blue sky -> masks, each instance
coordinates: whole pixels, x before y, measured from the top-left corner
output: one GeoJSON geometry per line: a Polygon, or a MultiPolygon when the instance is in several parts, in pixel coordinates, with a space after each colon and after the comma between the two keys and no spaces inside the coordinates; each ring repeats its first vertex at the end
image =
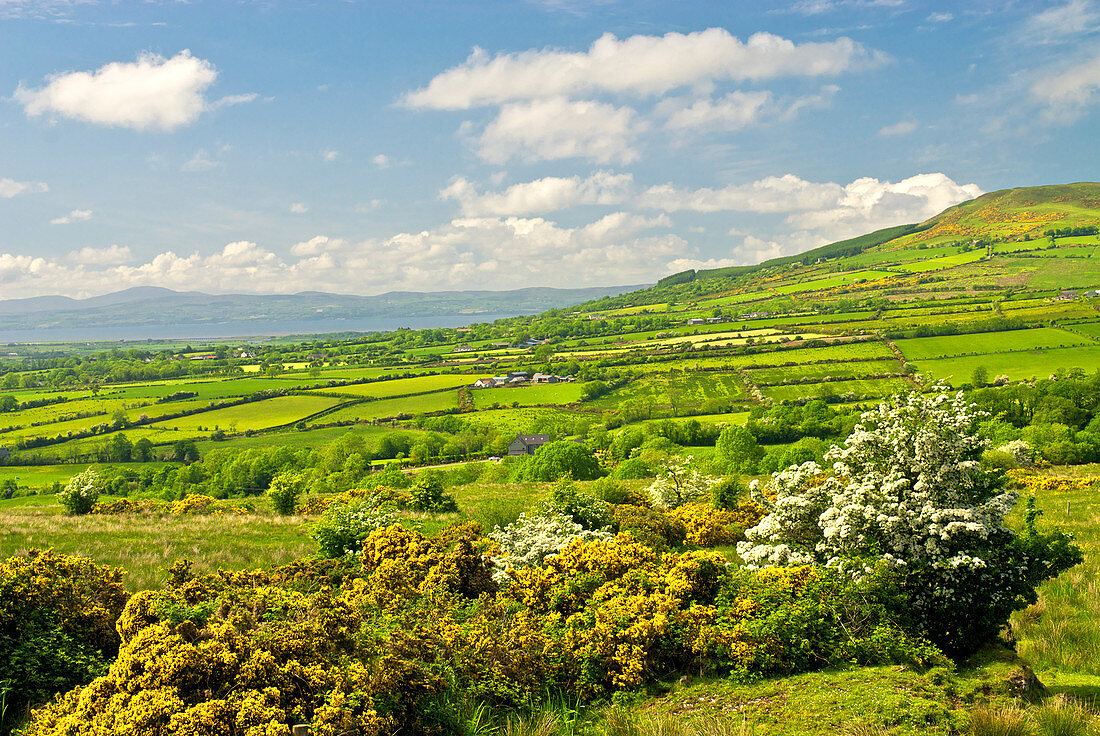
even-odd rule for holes
{"type": "Polygon", "coordinates": [[[492,289],[644,283],[684,268],[753,263],[894,224],[919,221],[959,201],[1000,188],[1096,179],[1100,77],[1100,4],[1090,1],[937,3],[908,0],[811,0],[793,3],[532,0],[528,2],[173,2],[0,0],[0,299],[52,294],[88,296],[143,284],[215,292],[283,293],[310,290],[371,294],[392,290],[492,289]]]}

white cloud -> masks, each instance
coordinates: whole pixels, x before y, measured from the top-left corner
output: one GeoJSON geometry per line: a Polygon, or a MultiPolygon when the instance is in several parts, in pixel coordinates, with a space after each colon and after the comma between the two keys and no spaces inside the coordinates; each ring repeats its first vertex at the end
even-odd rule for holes
{"type": "Polygon", "coordinates": [[[832,207],[790,213],[786,221],[798,229],[813,231],[831,242],[893,225],[921,222],[958,203],[980,196],[984,192],[975,184],[958,184],[942,173],[916,175],[897,182],[882,181],[868,177],[857,179],[844,187],[832,207]]]}
{"type": "Polygon", "coordinates": [[[1070,0],[1067,4],[1052,7],[1035,14],[1024,24],[1023,37],[1027,41],[1043,44],[1059,42],[1067,37],[1096,31],[1100,22],[1100,16],[1093,2],[1089,0],[1070,0]]]}
{"type": "Polygon", "coordinates": [[[355,206],[355,211],[359,213],[367,213],[379,209],[384,204],[385,200],[381,199],[374,199],[360,203],[355,206]]]}
{"type": "MultiPolygon", "coordinates": [[[[109,63],[92,72],[80,71],[52,75],[43,88],[33,89],[19,85],[14,94],[28,116],[54,115],[101,125],[139,129],[159,129],[167,131],[192,123],[203,112],[214,107],[204,98],[204,93],[215,81],[218,72],[210,62],[193,56],[186,50],[169,59],[150,53],[142,53],[133,63],[119,62],[109,63]]],[[[217,104],[231,104],[244,101],[247,96],[222,98],[217,104]]]]}
{"type": "Polygon", "coordinates": [[[0,178],[0,198],[9,199],[21,194],[32,193],[42,193],[46,192],[50,189],[45,183],[37,182],[22,182],[16,181],[10,178],[0,178]]]}
{"type": "Polygon", "coordinates": [[[1100,86],[1100,54],[1059,72],[1050,73],[1037,79],[1030,88],[1031,98],[1046,107],[1045,117],[1050,120],[1062,122],[1073,122],[1085,113],[1085,108],[1095,103],[1100,86]]]}
{"type": "Polygon", "coordinates": [[[309,208],[308,204],[300,202],[294,202],[289,207],[290,212],[298,214],[302,214],[308,212],[309,208]]]}
{"type": "Polygon", "coordinates": [[[70,224],[75,222],[86,221],[90,219],[93,211],[89,210],[74,209],[67,215],[52,219],[50,222],[55,225],[66,224],[70,224]]]}
{"type": "Polygon", "coordinates": [[[317,256],[329,251],[342,247],[346,243],[343,240],[330,238],[326,236],[315,236],[309,240],[298,243],[292,246],[290,250],[291,254],[298,256],[317,256]]]}
{"type": "Polygon", "coordinates": [[[0,253],[0,278],[5,294],[14,297],[51,293],[90,295],[141,285],[211,292],[291,293],[307,288],[348,293],[379,293],[392,290],[497,289],[540,285],[567,286],[642,283],[664,276],[673,260],[697,256],[696,250],[677,235],[666,232],[671,223],[666,215],[651,217],[617,211],[581,227],[564,227],[543,218],[464,217],[428,230],[399,233],[388,238],[351,242],[320,235],[292,246],[289,261],[251,241],[234,241],[212,255],[162,253],[142,264],[126,265],[128,250],[79,251],[66,261],[0,253]]]}
{"type": "Polygon", "coordinates": [[[791,11],[810,16],[821,14],[844,8],[856,8],[860,9],[873,8],[884,8],[891,9],[900,8],[905,5],[906,0],[802,0],[791,6],[791,11]]]}
{"type": "Polygon", "coordinates": [[[904,136],[916,131],[919,126],[917,122],[912,120],[903,120],[894,124],[885,126],[879,129],[878,135],[882,137],[895,137],[904,136]]]}
{"type": "Polygon", "coordinates": [[[702,98],[688,104],[681,100],[669,100],[658,108],[669,114],[665,125],[665,129],[678,130],[712,127],[728,130],[736,130],[756,123],[773,100],[771,92],[765,91],[756,91],[750,92],[734,91],[717,100],[702,98]]]}
{"type": "Polygon", "coordinates": [[[954,19],[954,15],[950,12],[932,12],[926,17],[926,21],[933,23],[942,23],[949,22],[954,19]]]}
{"type": "Polygon", "coordinates": [[[86,247],[68,254],[68,260],[74,262],[85,265],[119,265],[130,261],[132,257],[130,248],[125,246],[112,245],[106,248],[99,248],[86,247]]]}
{"type": "Polygon", "coordinates": [[[845,37],[827,42],[797,43],[770,33],[756,33],[743,42],[721,27],[686,34],[670,33],[663,36],[634,36],[620,40],[609,33],[596,40],[587,51],[575,52],[547,49],[491,56],[477,48],[465,62],[434,77],[427,86],[406,95],[403,102],[410,107],[455,110],[544,98],[614,93],[655,96],[682,87],[698,88],[722,81],[762,80],[790,76],[814,76],[833,75],[882,62],[887,57],[845,37]]]}
{"type": "Polygon", "coordinates": [[[193,156],[180,167],[181,171],[192,173],[207,171],[221,166],[221,162],[215,160],[211,158],[206,148],[201,148],[193,156]]]}
{"type": "Polygon", "coordinates": [[[465,216],[499,216],[544,214],[579,205],[613,205],[625,202],[630,195],[634,178],[629,174],[616,174],[606,171],[599,171],[584,179],[578,177],[546,177],[532,181],[516,184],[499,193],[479,193],[475,185],[460,176],[439,193],[442,199],[458,201],[465,216]]]}
{"type": "Polygon", "coordinates": [[[530,161],[582,158],[598,163],[630,163],[639,157],[631,142],[646,126],[630,107],[619,107],[596,101],[571,101],[562,96],[508,104],[502,107],[497,117],[488,124],[477,142],[479,157],[493,163],[503,163],[512,158],[530,161]]]}
{"type": "Polygon", "coordinates": [[[719,189],[703,188],[694,190],[675,187],[669,184],[650,187],[639,196],[638,203],[642,207],[667,211],[679,211],[684,210],[700,212],[736,211],[768,213],[819,209],[836,202],[843,190],[841,185],[829,182],[817,183],[806,181],[792,174],[777,177],[768,177],[745,185],[732,185],[719,189]]]}
{"type": "Polygon", "coordinates": [[[371,159],[373,164],[380,169],[385,169],[393,166],[393,162],[391,158],[384,154],[377,154],[371,159]]]}
{"type": "Polygon", "coordinates": [[[335,161],[339,156],[339,151],[332,149],[327,149],[321,152],[321,157],[324,161],[329,162],[335,161]]]}

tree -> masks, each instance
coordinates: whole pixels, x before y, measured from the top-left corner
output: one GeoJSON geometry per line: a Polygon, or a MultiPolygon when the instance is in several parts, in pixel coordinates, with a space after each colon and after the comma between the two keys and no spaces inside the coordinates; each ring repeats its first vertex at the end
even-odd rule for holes
{"type": "Polygon", "coordinates": [[[742,473],[755,473],[757,464],[765,453],[759,446],[756,438],[750,430],[743,426],[733,425],[722,430],[716,442],[716,448],[719,459],[724,462],[730,471],[742,473]]]}
{"type": "Polygon", "coordinates": [[[651,502],[655,507],[668,510],[678,507],[685,503],[702,499],[709,494],[716,479],[700,473],[690,465],[686,458],[673,456],[666,459],[662,466],[660,474],[646,490],[651,502]]]}
{"type": "Polygon", "coordinates": [[[0,413],[4,413],[16,411],[18,409],[19,403],[15,396],[9,395],[0,396],[0,413]]]}
{"type": "Polygon", "coordinates": [[[577,480],[594,480],[602,475],[598,462],[583,445],[570,441],[558,441],[548,443],[540,447],[524,469],[523,476],[526,481],[555,481],[567,476],[577,480]]]}
{"type": "Polygon", "coordinates": [[[457,510],[457,504],[453,496],[445,493],[442,476],[438,471],[426,470],[419,473],[409,492],[412,499],[411,505],[415,510],[438,512],[452,512],[457,510]]]}
{"type": "Polygon", "coordinates": [[[173,444],[172,456],[176,461],[188,464],[199,460],[200,455],[194,440],[180,440],[173,444]]]}
{"type": "Polygon", "coordinates": [[[988,384],[989,374],[988,368],[980,364],[973,369],[971,377],[971,383],[976,387],[983,387],[988,384]]]}
{"type": "Polygon", "coordinates": [[[1080,551],[1061,533],[1040,534],[1035,528],[1033,514],[1023,534],[1016,534],[1003,523],[1018,498],[1015,491],[1005,490],[1003,473],[983,470],[978,461],[988,444],[976,431],[981,414],[959,394],[914,395],[900,396],[864,414],[842,447],[834,446],[825,456],[829,470],[812,461],[789,468],[772,478],[773,503],[756,485],[755,501],[770,511],[737,547],[746,565],[756,568],[779,565],[828,565],[859,574],[878,565],[894,569],[902,578],[914,627],[951,655],[966,655],[994,638],[1011,613],[1037,600],[1035,587],[1081,561],[1080,551]]]}
{"type": "Polygon", "coordinates": [[[303,473],[290,471],[284,471],[273,477],[267,492],[276,513],[282,515],[293,515],[297,509],[297,503],[305,487],[306,479],[303,473]]]}
{"type": "Polygon", "coordinates": [[[132,460],[133,450],[133,446],[131,442],[124,433],[119,432],[113,435],[108,444],[108,457],[111,462],[128,462],[132,460]]]}
{"type": "Polygon", "coordinates": [[[105,481],[95,469],[90,468],[71,478],[66,486],[58,495],[59,502],[73,515],[81,515],[89,513],[105,489],[105,481]]]}
{"type": "Polygon", "coordinates": [[[142,437],[134,445],[132,456],[135,461],[140,462],[150,462],[154,460],[155,454],[153,443],[147,438],[142,437]]]}

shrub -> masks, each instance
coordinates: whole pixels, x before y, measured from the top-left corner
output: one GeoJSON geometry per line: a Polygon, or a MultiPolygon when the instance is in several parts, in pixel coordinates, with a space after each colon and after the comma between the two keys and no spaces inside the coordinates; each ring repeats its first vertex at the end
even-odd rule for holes
{"type": "Polygon", "coordinates": [[[688,502],[666,513],[672,522],[681,524],[685,530],[685,541],[690,544],[705,547],[728,545],[743,539],[743,532],[735,523],[735,515],[732,511],[717,509],[705,504],[688,502]]]}
{"type": "Polygon", "coordinates": [[[562,479],[552,487],[548,507],[549,512],[564,514],[587,530],[602,530],[611,525],[612,521],[609,505],[604,501],[578,489],[575,483],[567,479],[562,479]]]}
{"type": "Polygon", "coordinates": [[[589,451],[581,444],[569,441],[557,441],[545,444],[538,449],[533,457],[522,468],[522,480],[535,481],[556,481],[567,476],[577,480],[594,480],[602,474],[598,463],[589,451]]]}
{"type": "Polygon", "coordinates": [[[390,526],[396,522],[396,516],[391,509],[372,498],[333,504],[326,509],[319,520],[312,525],[311,536],[318,542],[320,554],[325,557],[334,558],[358,552],[363,542],[372,531],[390,526]]]}
{"type": "Polygon", "coordinates": [[[713,506],[718,509],[733,510],[747,495],[747,488],[740,478],[735,476],[729,476],[714,484],[711,490],[713,506]]]}
{"type": "Polygon", "coordinates": [[[1036,586],[1081,561],[1081,553],[1063,533],[1040,534],[1034,527],[1036,513],[1028,514],[1024,534],[1016,535],[1003,522],[1016,500],[1017,492],[1004,489],[1004,474],[982,470],[978,461],[987,444],[977,433],[978,415],[961,394],[928,396],[910,393],[863,414],[842,448],[834,446],[825,457],[833,467],[830,473],[812,461],[786,469],[772,478],[773,503],[760,493],[755,499],[771,512],[746,533],[747,540],[738,545],[738,553],[750,567],[820,564],[858,571],[880,562],[904,572],[904,585],[917,629],[954,656],[972,652],[996,637],[1012,612],[1036,601],[1036,586]]]}
{"type": "Polygon", "coordinates": [[[666,460],[661,474],[647,489],[647,493],[653,506],[662,509],[671,509],[687,502],[706,498],[713,484],[713,478],[703,475],[689,465],[688,460],[677,457],[671,457],[666,460]]]}
{"type": "Polygon", "coordinates": [[[13,557],[0,563],[0,662],[4,662],[2,677],[10,682],[6,702],[8,716],[22,717],[29,706],[43,703],[57,693],[85,684],[104,672],[117,653],[120,642],[114,624],[127,600],[120,569],[98,565],[86,558],[57,554],[51,551],[30,550],[26,555],[13,557]]]}
{"type": "Polygon", "coordinates": [[[69,514],[76,515],[87,514],[91,511],[105,487],[105,481],[96,470],[89,468],[70,479],[67,485],[58,495],[59,502],[67,509],[69,514]]]}
{"type": "Polygon", "coordinates": [[[267,494],[271,500],[275,513],[282,515],[290,515],[295,513],[299,498],[304,491],[306,479],[301,472],[285,471],[273,476],[267,494]]]}
{"type": "Polygon", "coordinates": [[[685,539],[686,531],[682,523],[659,511],[635,505],[618,505],[613,508],[613,518],[621,536],[660,550],[681,545],[685,539]]]}
{"type": "Polygon", "coordinates": [[[569,516],[561,513],[548,513],[532,516],[521,514],[517,520],[503,529],[498,528],[488,536],[500,546],[501,554],[497,562],[501,568],[522,568],[541,565],[548,557],[556,554],[574,540],[606,539],[612,537],[608,532],[586,530],[569,516]]]}
{"type": "Polygon", "coordinates": [[[640,458],[628,458],[617,465],[612,472],[612,476],[618,479],[629,480],[652,478],[656,477],[658,471],[654,466],[640,458]]]}
{"type": "Polygon", "coordinates": [[[411,498],[411,507],[417,510],[439,512],[452,512],[457,510],[457,504],[453,496],[446,494],[441,476],[437,471],[426,470],[419,473],[409,491],[411,498]]]}

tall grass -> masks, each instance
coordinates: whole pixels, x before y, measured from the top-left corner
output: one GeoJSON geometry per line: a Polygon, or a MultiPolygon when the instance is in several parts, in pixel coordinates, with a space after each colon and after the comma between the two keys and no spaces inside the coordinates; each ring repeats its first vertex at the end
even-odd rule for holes
{"type": "Polygon", "coordinates": [[[122,567],[126,572],[124,583],[130,591],[163,587],[167,569],[179,558],[192,558],[196,572],[265,568],[286,563],[314,553],[316,546],[298,516],[281,517],[257,515],[230,516],[122,515],[91,515],[75,517],[49,512],[49,507],[6,508],[0,519],[0,560],[34,547],[52,548],[62,553],[85,556],[104,564],[122,567]]]}
{"type": "MultiPolygon", "coordinates": [[[[1046,583],[1039,589],[1039,601],[1011,618],[1011,632],[1018,642],[1018,651],[1021,657],[1030,662],[1035,670],[1055,670],[1100,675],[1100,494],[1094,487],[1090,490],[1064,491],[1044,491],[1037,494],[1037,503],[1044,512],[1039,525],[1056,525],[1073,534],[1085,557],[1083,564],[1046,583]]],[[[1093,465],[1073,469],[1078,474],[1100,475],[1100,467],[1093,465]]]]}

